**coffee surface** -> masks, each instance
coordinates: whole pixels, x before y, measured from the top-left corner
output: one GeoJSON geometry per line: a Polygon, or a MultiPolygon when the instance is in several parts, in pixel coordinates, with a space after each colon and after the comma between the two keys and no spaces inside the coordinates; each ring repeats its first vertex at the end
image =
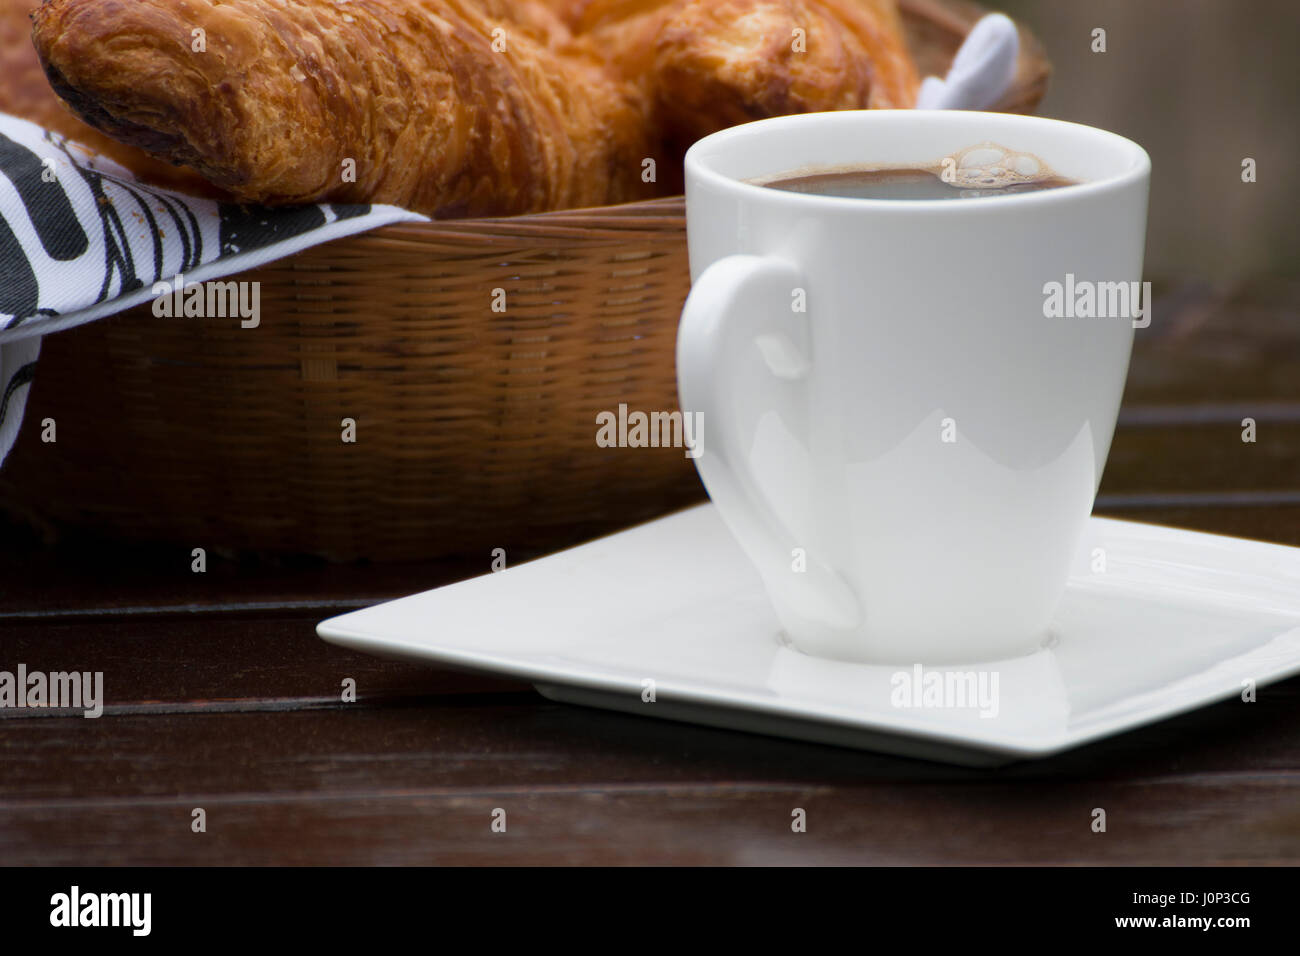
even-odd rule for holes
{"type": "Polygon", "coordinates": [[[923,168],[863,168],[849,170],[839,169],[822,172],[802,173],[796,176],[780,178],[761,184],[768,187],[788,191],[829,196],[881,200],[956,200],[977,199],[1059,188],[1079,184],[1075,181],[1050,174],[1009,183],[1005,179],[990,177],[987,183],[970,176],[962,176],[959,181],[947,182],[942,173],[923,168]]]}

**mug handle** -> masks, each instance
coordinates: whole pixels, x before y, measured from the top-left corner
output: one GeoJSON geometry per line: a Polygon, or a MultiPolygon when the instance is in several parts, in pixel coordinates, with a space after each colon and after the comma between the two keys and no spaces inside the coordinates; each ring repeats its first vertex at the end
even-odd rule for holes
{"type": "Polygon", "coordinates": [[[807,313],[792,310],[793,291],[807,286],[798,267],[782,259],[749,255],[733,255],[713,262],[693,283],[682,312],[677,341],[677,369],[680,404],[683,412],[701,413],[714,442],[698,450],[695,465],[721,517],[763,577],[774,598],[804,619],[837,629],[858,627],[863,617],[858,599],[843,577],[801,545],[775,513],[758,488],[734,413],[737,408],[762,406],[793,422],[797,392],[805,394],[811,367],[811,338],[807,313]],[[742,371],[758,352],[771,375],[796,385],[795,389],[744,389],[742,371]],[[793,570],[794,551],[805,549],[806,571],[793,570]]]}

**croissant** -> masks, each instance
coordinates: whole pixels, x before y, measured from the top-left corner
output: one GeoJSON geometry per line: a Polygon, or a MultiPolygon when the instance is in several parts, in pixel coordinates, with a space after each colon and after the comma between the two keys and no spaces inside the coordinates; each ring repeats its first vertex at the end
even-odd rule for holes
{"type": "Polygon", "coordinates": [[[860,108],[908,108],[914,104],[918,81],[895,0],[553,0],[577,33],[628,79],[647,83],[660,125],[686,142],[723,128],[756,119],[793,113],[860,108]]]}
{"type": "Polygon", "coordinates": [[[35,47],[54,91],[83,119],[112,136],[175,163],[191,166],[240,199],[272,203],[323,201],[393,203],[438,217],[503,215],[622,202],[644,196],[652,186],[641,181],[642,160],[652,155],[644,104],[636,88],[617,79],[599,59],[580,48],[565,49],[569,29],[545,3],[499,0],[46,0],[33,16],[35,47]]]}
{"type": "Polygon", "coordinates": [[[172,165],[154,158],[141,150],[121,143],[92,128],[72,115],[57,98],[46,79],[32,44],[30,15],[41,0],[0,0],[0,60],[4,66],[4,78],[0,85],[0,111],[21,117],[78,143],[90,151],[107,157],[146,183],[192,194],[220,198],[223,194],[194,171],[172,165]]]}

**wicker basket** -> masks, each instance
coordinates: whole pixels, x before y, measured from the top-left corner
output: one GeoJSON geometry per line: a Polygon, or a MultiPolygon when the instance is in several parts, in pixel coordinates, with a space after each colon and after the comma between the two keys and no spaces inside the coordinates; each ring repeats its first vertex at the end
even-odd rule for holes
{"type": "MultiPolygon", "coordinates": [[[[0,502],[52,530],[73,526],[125,537],[214,549],[312,553],[336,559],[414,559],[503,548],[514,555],[557,547],[656,515],[704,496],[691,461],[675,448],[610,449],[595,445],[597,413],[617,409],[675,409],[675,325],[689,284],[682,201],[678,199],[502,219],[397,225],[316,247],[240,277],[261,282],[263,324],[253,333],[229,322],[156,318],[146,306],[47,340],[29,402],[29,423],[0,477],[0,502]],[[35,423],[48,416],[57,420],[58,442],[42,443],[35,423]],[[507,311],[492,312],[493,289],[506,290],[507,311]],[[344,418],[355,420],[355,443],[341,440],[344,418]]],[[[942,72],[980,8],[947,0],[903,0],[910,38],[923,72],[942,72]]],[[[1048,69],[1036,43],[1027,35],[1016,89],[1000,108],[1026,110],[1040,98],[1048,69]]]]}

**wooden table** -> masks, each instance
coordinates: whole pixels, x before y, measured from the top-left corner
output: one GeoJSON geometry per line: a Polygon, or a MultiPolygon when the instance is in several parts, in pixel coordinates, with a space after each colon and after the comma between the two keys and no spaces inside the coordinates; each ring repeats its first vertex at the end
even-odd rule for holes
{"type": "MultiPolygon", "coordinates": [[[[313,625],[334,613],[486,572],[482,560],[393,567],[211,561],[203,580],[189,571],[189,551],[85,540],[48,550],[17,526],[0,528],[0,668],[105,670],[108,707],[98,721],[33,710],[0,710],[0,863],[320,863],[1300,863],[1300,679],[1265,688],[1254,705],[1228,702],[1044,761],[978,771],[553,704],[523,685],[357,655],[319,642],[313,625]],[[1108,833],[1090,832],[1091,809],[1107,808],[1108,833]],[[793,807],[808,810],[808,832],[791,833],[793,807]],[[507,833],[490,830],[493,808],[507,810],[507,833]],[[360,699],[342,703],[342,681],[356,679],[360,699]],[[191,832],[193,810],[206,811],[206,833],[191,832]]],[[[1140,332],[1123,411],[1097,509],[1104,514],[1300,545],[1300,283],[1268,279],[1221,291],[1191,281],[1161,284],[1152,327],[1140,332]],[[1240,440],[1245,416],[1257,420],[1258,441],[1240,440]]]]}

